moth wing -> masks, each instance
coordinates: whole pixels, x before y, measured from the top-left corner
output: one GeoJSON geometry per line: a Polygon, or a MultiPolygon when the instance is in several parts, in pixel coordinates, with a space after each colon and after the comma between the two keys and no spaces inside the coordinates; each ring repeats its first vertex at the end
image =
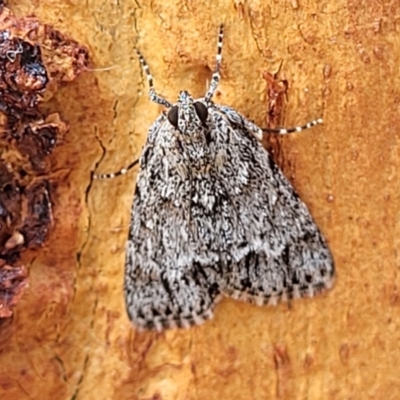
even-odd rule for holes
{"type": "Polygon", "coordinates": [[[274,304],[279,300],[313,295],[332,286],[334,273],[334,263],[328,246],[307,208],[282,172],[256,138],[259,129],[231,108],[217,105],[221,125],[220,132],[226,131],[229,139],[222,137],[218,143],[216,153],[220,159],[229,152],[229,162],[219,169],[219,180],[228,194],[231,203],[232,217],[235,221],[235,234],[230,251],[230,259],[226,260],[220,283],[220,291],[226,295],[260,304],[268,303],[274,304]]]}
{"type": "Polygon", "coordinates": [[[196,256],[196,250],[191,248],[189,234],[191,217],[190,212],[190,199],[186,194],[191,184],[184,167],[179,167],[179,148],[163,114],[156,121],[150,130],[141,158],[141,165],[137,180],[132,210],[130,228],[126,252],[125,275],[125,298],[128,315],[135,326],[141,329],[152,329],[161,330],[165,328],[184,327],[200,323],[212,317],[214,304],[219,294],[214,271],[209,269],[209,263],[196,256]]]}
{"type": "Polygon", "coordinates": [[[183,151],[181,139],[172,132],[162,115],[151,128],[141,159],[141,168],[137,179],[127,251],[125,278],[125,294],[128,313],[134,324],[140,328],[152,328],[159,329],[193,325],[211,317],[214,305],[220,293],[260,304],[274,303],[280,299],[311,295],[332,285],[334,270],[332,257],[324,239],[305,205],[296,194],[288,181],[256,138],[260,136],[259,129],[229,107],[217,106],[208,110],[213,121],[207,130],[207,144],[190,140],[188,145],[197,162],[188,162],[188,152],[183,151]]]}

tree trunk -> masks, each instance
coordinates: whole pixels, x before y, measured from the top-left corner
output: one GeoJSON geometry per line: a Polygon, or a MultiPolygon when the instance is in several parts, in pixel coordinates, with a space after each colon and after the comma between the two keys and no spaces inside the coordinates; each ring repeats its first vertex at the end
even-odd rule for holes
{"type": "Polygon", "coordinates": [[[81,2],[9,1],[7,6],[20,16],[32,14],[89,47],[94,69],[111,68],[107,70],[89,70],[72,83],[60,89],[41,109],[58,113],[71,129],[51,156],[53,171],[66,171],[52,196],[54,226],[44,247],[24,254],[23,261],[29,270],[29,285],[8,321],[0,327],[0,398],[5,400],[46,399],[164,399],[400,399],[400,312],[399,308],[400,186],[397,174],[400,169],[399,138],[400,116],[400,2],[391,0],[381,3],[367,0],[283,2],[241,1],[97,1],[81,2]],[[282,125],[290,127],[323,116],[324,124],[303,132],[278,138],[266,136],[266,145],[305,203],[328,241],[335,260],[337,275],[334,289],[311,299],[302,299],[272,307],[261,307],[226,299],[217,305],[214,319],[195,328],[163,332],[137,332],[127,318],[123,296],[124,253],[137,168],[115,180],[93,181],[90,172],[115,172],[140,156],[148,128],[163,108],[149,101],[147,84],[134,50],[138,46],[149,65],[156,89],[173,103],[183,88],[198,98],[204,94],[215,64],[218,27],[223,21],[225,28],[221,80],[215,101],[231,106],[260,126],[266,127],[269,101],[265,71],[274,74],[282,63],[277,79],[288,80],[286,104],[278,109],[282,125]]]}

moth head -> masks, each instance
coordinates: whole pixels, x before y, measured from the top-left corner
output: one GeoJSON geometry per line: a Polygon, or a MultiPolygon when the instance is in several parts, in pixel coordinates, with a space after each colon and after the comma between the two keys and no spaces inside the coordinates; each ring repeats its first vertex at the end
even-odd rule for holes
{"type": "Polygon", "coordinates": [[[190,94],[186,91],[181,91],[177,103],[170,108],[167,114],[168,121],[177,129],[182,133],[189,134],[198,131],[199,127],[205,127],[208,116],[208,110],[206,105],[201,101],[194,101],[190,94]]]}

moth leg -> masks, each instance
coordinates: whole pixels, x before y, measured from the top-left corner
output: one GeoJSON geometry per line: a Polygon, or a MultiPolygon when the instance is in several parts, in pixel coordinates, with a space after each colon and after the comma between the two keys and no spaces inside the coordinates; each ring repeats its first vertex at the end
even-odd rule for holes
{"type": "Polygon", "coordinates": [[[127,166],[118,171],[113,173],[99,174],[93,174],[93,178],[96,179],[112,179],[118,176],[123,175],[124,175],[135,166],[139,163],[139,159],[136,159],[127,166]]]}
{"type": "Polygon", "coordinates": [[[260,141],[262,140],[263,134],[265,132],[280,134],[282,135],[292,133],[300,132],[303,130],[311,128],[316,125],[324,123],[322,118],[311,121],[304,125],[294,127],[286,128],[261,128],[254,123],[243,116],[235,110],[230,107],[223,105],[217,105],[216,103],[215,107],[219,109],[228,119],[232,123],[243,126],[256,138],[260,141]]]}
{"type": "Polygon", "coordinates": [[[322,118],[317,118],[319,119],[313,120],[303,125],[287,128],[262,128],[262,131],[265,132],[280,134],[287,134],[297,132],[299,132],[303,130],[311,128],[316,125],[324,123],[322,118]]]}
{"type": "Polygon", "coordinates": [[[272,133],[283,135],[293,133],[300,132],[304,130],[309,129],[319,124],[323,124],[323,119],[319,118],[311,121],[303,125],[293,127],[285,128],[261,128],[257,126],[257,125],[250,121],[245,118],[243,118],[244,123],[245,127],[253,133],[255,137],[261,140],[263,132],[272,133]]]}

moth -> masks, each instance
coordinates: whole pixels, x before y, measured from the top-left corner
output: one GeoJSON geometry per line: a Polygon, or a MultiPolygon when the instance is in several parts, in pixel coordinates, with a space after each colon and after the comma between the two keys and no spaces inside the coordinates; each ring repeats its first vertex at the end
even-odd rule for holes
{"type": "MultiPolygon", "coordinates": [[[[141,66],[148,81],[150,100],[166,107],[151,126],[140,159],[140,165],[134,196],[126,252],[124,292],[127,311],[131,321],[140,330],[153,329],[159,331],[170,328],[187,327],[204,322],[212,317],[215,305],[221,297],[226,296],[260,305],[275,304],[279,301],[313,295],[333,285],[334,263],[326,242],[308,210],[284,175],[261,144],[263,130],[230,107],[214,103],[212,98],[219,83],[223,34],[222,25],[219,34],[216,68],[204,97],[195,100],[187,91],[181,91],[176,103],[171,103],[156,93],[149,68],[141,53],[137,51],[141,66]]],[[[305,125],[289,129],[267,129],[278,134],[297,132],[323,122],[320,118],[305,125]]],[[[116,173],[97,176],[101,179],[126,173],[136,162],[116,173]]]]}

